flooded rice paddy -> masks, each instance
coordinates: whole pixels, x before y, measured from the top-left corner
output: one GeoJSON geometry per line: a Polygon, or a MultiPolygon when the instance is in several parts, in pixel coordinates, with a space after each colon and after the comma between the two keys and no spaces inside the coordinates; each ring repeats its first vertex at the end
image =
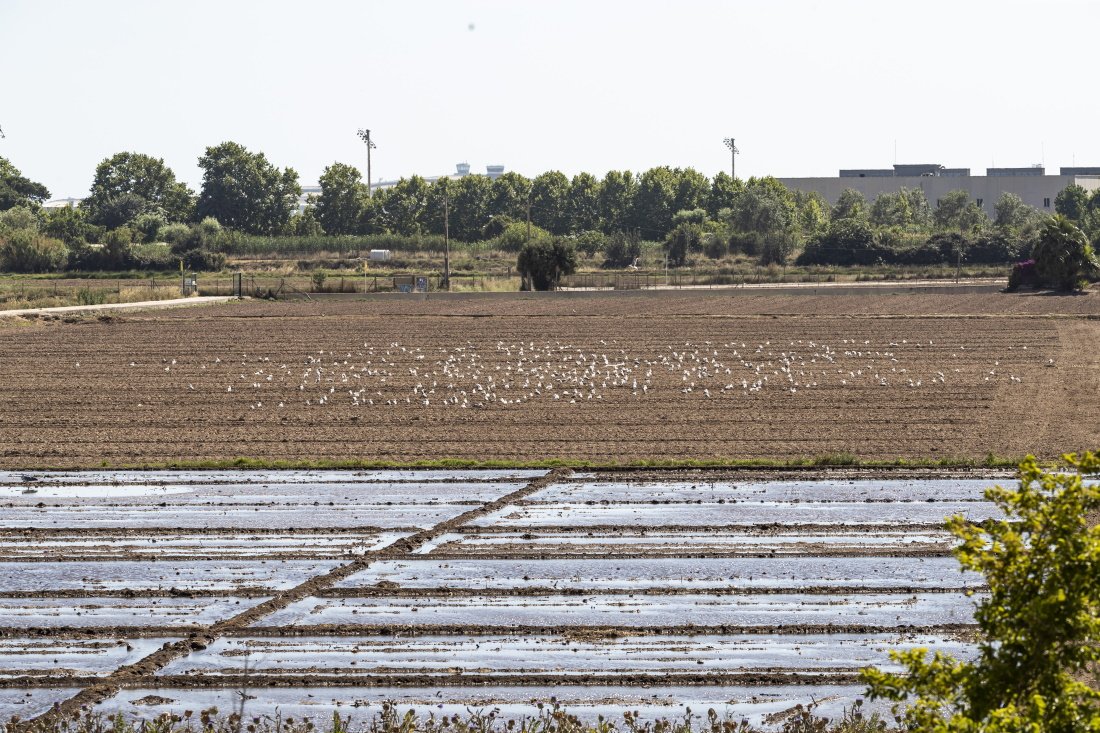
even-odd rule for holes
{"type": "Polygon", "coordinates": [[[973,610],[984,591],[980,577],[959,572],[942,519],[957,512],[976,522],[1000,516],[982,493],[998,479],[846,474],[798,478],[698,471],[667,476],[589,471],[422,471],[0,472],[0,718],[36,716],[54,706],[91,702],[100,710],[146,716],[166,711],[234,709],[241,688],[249,689],[248,712],[329,718],[334,707],[358,719],[372,716],[386,700],[437,715],[496,708],[506,717],[531,714],[552,695],[581,717],[618,716],[629,708],[649,718],[679,716],[686,707],[760,722],[797,704],[818,700],[820,713],[835,715],[863,694],[857,675],[867,665],[891,667],[889,649],[928,648],[966,658],[974,654],[973,610]]]}

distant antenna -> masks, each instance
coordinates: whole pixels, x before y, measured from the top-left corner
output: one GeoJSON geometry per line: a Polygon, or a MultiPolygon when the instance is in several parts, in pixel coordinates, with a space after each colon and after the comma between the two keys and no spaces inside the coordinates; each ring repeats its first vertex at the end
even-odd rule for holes
{"type": "Polygon", "coordinates": [[[0,128],[0,139],[5,139],[6,137],[6,136],[3,132],[2,128],[0,128]]]}

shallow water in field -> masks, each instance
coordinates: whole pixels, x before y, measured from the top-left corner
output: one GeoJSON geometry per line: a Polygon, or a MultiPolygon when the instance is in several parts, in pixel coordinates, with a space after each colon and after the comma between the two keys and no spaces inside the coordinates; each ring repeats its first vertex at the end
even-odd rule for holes
{"type": "MultiPolygon", "coordinates": [[[[28,675],[47,683],[100,676],[144,658],[175,636],[204,631],[303,583],[310,583],[266,616],[237,619],[206,648],[202,643],[97,709],[143,716],[217,706],[225,713],[239,708],[241,675],[251,683],[245,712],[330,720],[334,709],[363,721],[386,700],[438,715],[497,708],[506,718],[538,713],[531,701],[555,695],[585,721],[637,709],[644,719],[682,716],[686,707],[753,720],[817,700],[819,713],[835,715],[862,695],[863,686],[846,684],[867,664],[894,668],[887,651],[923,647],[970,659],[974,606],[984,595],[980,577],[960,572],[943,519],[956,511],[976,521],[1000,515],[981,493],[993,480],[627,481],[619,474],[578,475],[460,525],[450,520],[520,489],[546,471],[316,471],[0,472],[0,627],[16,631],[0,641],[0,678],[28,675]],[[358,557],[364,568],[341,579],[324,575],[358,557]],[[211,687],[186,689],[201,674],[211,687]]],[[[0,715],[34,716],[76,690],[0,688],[0,715]]]]}
{"type": "Polygon", "coordinates": [[[310,578],[327,572],[339,563],[333,561],[321,562],[286,560],[242,562],[232,561],[189,560],[151,563],[138,561],[94,562],[41,562],[30,564],[0,561],[0,589],[17,592],[71,590],[91,593],[107,591],[163,591],[171,589],[211,592],[230,592],[246,588],[281,590],[291,588],[310,578]]]}
{"type": "Polygon", "coordinates": [[[840,593],[833,595],[772,594],[714,595],[602,595],[598,593],[581,596],[543,595],[516,597],[502,596],[386,598],[306,598],[256,623],[253,627],[336,625],[367,625],[425,627],[444,625],[501,627],[524,626],[551,627],[597,626],[647,627],[692,626],[766,627],[816,625],[895,627],[912,626],[923,627],[972,623],[973,600],[962,593],[921,593],[906,594],[840,593]]]}
{"type": "Polygon", "coordinates": [[[134,663],[150,654],[172,639],[162,638],[99,639],[1,638],[0,643],[0,678],[18,676],[44,676],[57,677],[108,674],[124,665],[134,663]]]}
{"type": "Polygon", "coordinates": [[[887,503],[843,502],[814,503],[808,502],[762,502],[729,504],[594,504],[572,503],[536,504],[506,507],[473,523],[477,527],[601,527],[614,526],[637,527],[714,527],[768,524],[783,525],[925,525],[941,527],[946,516],[960,514],[975,522],[1001,517],[1001,513],[991,502],[895,502],[887,503]]]}
{"type": "Polygon", "coordinates": [[[788,589],[793,592],[805,588],[945,588],[982,587],[983,581],[977,574],[962,574],[954,557],[900,558],[876,557],[861,558],[802,557],[792,558],[681,559],[677,558],[622,559],[578,558],[563,560],[396,560],[375,562],[367,569],[338,582],[337,588],[363,588],[385,580],[402,588],[553,589],[705,590],[788,589]]]}
{"type": "Polygon", "coordinates": [[[780,502],[803,501],[813,502],[906,501],[984,501],[984,490],[998,483],[1011,483],[1005,479],[882,480],[876,479],[748,482],[606,482],[560,483],[542,490],[527,498],[528,502],[681,502],[780,502]]]}
{"type": "MultiPolygon", "coordinates": [[[[448,686],[420,688],[388,687],[313,687],[289,689],[251,688],[244,709],[245,715],[271,715],[278,711],[283,718],[310,719],[319,724],[327,723],[335,711],[350,719],[351,726],[361,726],[379,713],[383,702],[395,702],[400,715],[411,709],[422,715],[466,717],[471,711],[497,712],[498,717],[516,719],[538,715],[537,704],[553,696],[568,712],[591,724],[599,716],[621,723],[624,710],[637,711],[642,719],[681,718],[689,707],[695,716],[705,716],[708,709],[714,709],[718,716],[760,724],[765,716],[788,710],[795,705],[817,703],[816,713],[835,718],[864,695],[863,685],[822,685],[652,687],[643,689],[626,686],[508,686],[474,687],[448,686]]],[[[151,717],[166,712],[196,711],[212,707],[229,712],[240,708],[240,696],[235,689],[198,689],[144,688],[124,690],[97,708],[99,712],[151,717]],[[142,703],[151,697],[168,700],[142,703]]],[[[888,705],[864,704],[864,710],[886,712],[888,705]]]]}
{"type": "Polygon", "coordinates": [[[131,599],[98,597],[93,594],[77,598],[18,599],[0,598],[0,627],[19,629],[38,628],[79,628],[160,627],[203,626],[227,619],[268,599],[262,597],[237,598],[228,596],[215,597],[131,599]]]}
{"type": "Polygon", "coordinates": [[[886,650],[928,647],[965,659],[977,653],[974,645],[937,634],[827,634],[664,635],[628,636],[592,640],[565,636],[425,636],[396,639],[364,637],[227,638],[168,665],[160,674],[241,674],[244,669],[257,676],[307,674],[339,678],[358,675],[425,673],[450,676],[456,673],[496,676],[521,674],[604,675],[643,674],[760,673],[779,670],[810,674],[844,672],[853,673],[870,664],[895,670],[886,650]]]}
{"type": "Polygon", "coordinates": [[[0,484],[24,484],[28,486],[52,483],[78,484],[82,485],[130,483],[142,484],[155,483],[174,484],[231,483],[264,484],[291,483],[302,484],[332,483],[415,482],[436,481],[441,482],[526,480],[546,474],[544,470],[507,469],[377,470],[258,470],[149,470],[131,471],[117,470],[95,471],[0,471],[0,484]]]}

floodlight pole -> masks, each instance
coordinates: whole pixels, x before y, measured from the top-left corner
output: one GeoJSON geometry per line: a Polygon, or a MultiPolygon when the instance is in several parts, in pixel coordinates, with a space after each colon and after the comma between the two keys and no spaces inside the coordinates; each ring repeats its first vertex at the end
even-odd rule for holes
{"type": "Polygon", "coordinates": [[[735,140],[732,138],[724,138],[724,144],[731,150],[731,177],[736,180],[735,168],[736,156],[739,152],[739,151],[735,144],[735,140]]]}
{"type": "Polygon", "coordinates": [[[370,139],[370,129],[359,129],[357,133],[358,137],[367,145],[367,172],[368,198],[372,198],[371,155],[371,150],[377,147],[370,139]]]}

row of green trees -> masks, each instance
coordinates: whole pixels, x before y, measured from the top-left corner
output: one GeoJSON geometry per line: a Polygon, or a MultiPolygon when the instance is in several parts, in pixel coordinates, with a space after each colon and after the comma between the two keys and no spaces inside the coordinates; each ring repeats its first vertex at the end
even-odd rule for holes
{"type": "MultiPolygon", "coordinates": [[[[804,265],[844,265],[968,263],[1005,263],[1028,258],[1037,246],[1045,215],[1010,193],[1000,197],[992,221],[966,191],[953,191],[932,205],[920,189],[883,193],[870,202],[855,190],[846,190],[832,207],[818,194],[789,190],[773,177],[736,180],[721,172],[711,180],[696,170],[658,167],[639,174],[613,170],[600,179],[584,172],[570,179],[555,170],[530,179],[512,172],[493,179],[478,174],[431,182],[414,175],[370,196],[357,168],[334,162],[320,177],[320,193],[301,216],[294,216],[301,191],[295,171],[276,168],[262,155],[228,141],[207,149],[199,161],[204,181],[197,195],[176,179],[163,160],[132,152],[120,152],[97,165],[89,195],[78,208],[44,212],[37,208],[49,192],[0,158],[0,210],[26,205],[39,220],[38,231],[77,250],[85,243],[106,243],[107,236],[139,242],[169,241],[170,225],[216,220],[230,232],[217,240],[225,252],[244,236],[306,235],[313,241],[330,235],[397,236],[423,243],[445,235],[462,242],[490,242],[496,248],[516,253],[527,243],[565,237],[578,251],[614,268],[629,265],[641,254],[641,240],[663,241],[670,266],[682,266],[697,256],[748,255],[765,264],[794,261],[804,265]]],[[[1100,195],[1072,185],[1056,196],[1055,209],[1093,241],[1100,236],[1100,195]]]]}
{"type": "MultiPolygon", "coordinates": [[[[262,153],[254,153],[234,141],[207,148],[197,163],[203,171],[203,184],[198,195],[180,181],[162,159],[136,152],[121,152],[102,161],[96,168],[89,194],[81,203],[72,225],[85,227],[80,233],[86,238],[124,227],[154,233],[161,227],[173,223],[197,223],[207,218],[214,218],[224,226],[242,233],[272,235],[292,231],[291,218],[296,211],[301,192],[297,174],[292,168],[279,169],[270,163],[262,153]]],[[[0,158],[0,212],[22,205],[35,209],[50,195],[46,187],[29,180],[6,159],[0,158]]]]}

